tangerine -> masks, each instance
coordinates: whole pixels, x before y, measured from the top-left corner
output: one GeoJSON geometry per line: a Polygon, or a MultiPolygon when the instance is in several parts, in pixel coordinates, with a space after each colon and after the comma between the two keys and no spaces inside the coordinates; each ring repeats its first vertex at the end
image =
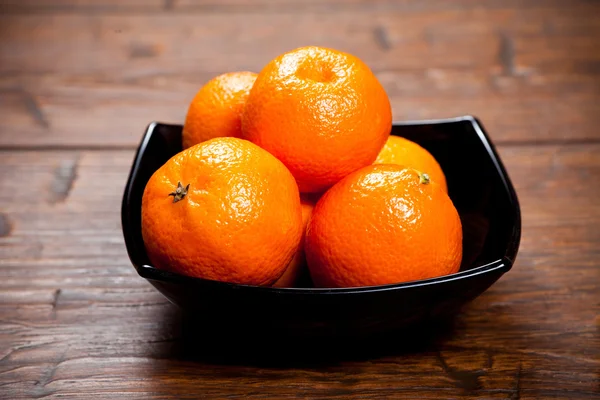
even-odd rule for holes
{"type": "Polygon", "coordinates": [[[431,181],[425,173],[395,165],[386,164],[368,166],[347,176],[324,194],[315,207],[306,234],[306,255],[311,276],[316,286],[325,287],[351,287],[390,284],[429,278],[453,273],[459,271],[462,255],[462,232],[460,218],[452,202],[441,186],[431,181]]]}
{"type": "Polygon", "coordinates": [[[267,64],[259,74],[250,92],[242,118],[242,137],[255,143],[269,151],[284,163],[295,177],[301,192],[322,192],[350,173],[374,162],[389,135],[391,128],[391,106],[385,90],[367,65],[355,56],[331,49],[313,46],[300,48],[281,55],[267,64]]]}
{"type": "Polygon", "coordinates": [[[447,182],[443,170],[435,158],[425,149],[418,144],[402,137],[392,135],[387,139],[386,143],[375,160],[375,164],[395,164],[413,168],[429,175],[432,181],[438,183],[447,193],[447,182]]]}
{"type": "Polygon", "coordinates": [[[304,247],[304,239],[306,228],[310,219],[315,203],[313,200],[306,196],[302,195],[301,200],[303,227],[304,228],[301,243],[292,260],[281,277],[272,285],[275,287],[296,287],[300,282],[305,281],[305,275],[308,275],[306,263],[306,257],[304,247]]]}
{"type": "Polygon", "coordinates": [[[241,137],[241,116],[248,95],[256,78],[257,74],[252,72],[243,71],[226,73],[213,78],[200,89],[190,103],[186,117],[182,134],[182,143],[184,149],[212,138],[219,137],[241,137]]]}
{"type": "Polygon", "coordinates": [[[299,192],[294,178],[284,165],[268,152],[245,140],[227,137],[211,139],[181,152],[174,156],[155,172],[147,183],[142,200],[142,235],[149,259],[155,267],[194,277],[249,285],[271,285],[282,275],[298,248],[303,230],[299,192]]]}

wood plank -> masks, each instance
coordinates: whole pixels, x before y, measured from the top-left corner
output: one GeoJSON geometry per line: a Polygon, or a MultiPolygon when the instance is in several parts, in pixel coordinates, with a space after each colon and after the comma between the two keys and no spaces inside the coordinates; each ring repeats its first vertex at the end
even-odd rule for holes
{"type": "MultiPolygon", "coordinates": [[[[124,255],[119,216],[122,192],[133,156],[132,151],[81,151],[1,152],[0,197],[7,232],[1,239],[8,246],[2,248],[3,263],[27,262],[37,269],[40,262],[79,268],[80,258],[101,260],[107,266],[117,267],[123,260],[124,255]],[[26,202],[19,202],[14,199],[30,198],[32,191],[36,198],[26,202]],[[58,245],[66,241],[66,234],[70,244],[67,248],[58,245]]],[[[600,160],[597,156],[600,144],[586,145],[509,146],[499,147],[520,198],[522,211],[527,227],[546,229],[564,227],[585,226],[591,221],[600,221],[600,188],[590,183],[600,181],[600,160]],[[568,184],[569,190],[565,192],[563,184],[568,184]],[[553,199],[541,203],[538,199],[553,199]]]]}
{"type": "MultiPolygon", "coordinates": [[[[142,279],[137,276],[128,261],[121,237],[119,214],[121,194],[133,155],[130,151],[6,151],[0,153],[0,207],[3,223],[0,238],[0,397],[17,399],[43,396],[177,398],[213,397],[221,396],[259,398],[269,395],[278,397],[387,398],[596,398],[600,390],[596,372],[600,366],[600,338],[597,330],[600,311],[600,232],[595,228],[600,220],[600,185],[599,144],[532,146],[501,146],[499,150],[519,194],[524,218],[522,246],[514,268],[458,316],[452,325],[431,327],[440,331],[397,338],[391,343],[361,344],[343,357],[247,359],[219,347],[217,357],[201,339],[195,326],[142,279]]],[[[277,354],[287,351],[276,345],[277,354]]]]}
{"type": "Polygon", "coordinates": [[[599,140],[600,115],[596,111],[600,98],[599,51],[594,37],[600,36],[600,19],[596,3],[577,3],[566,9],[529,6],[518,11],[510,8],[403,12],[375,8],[359,12],[343,9],[333,14],[281,11],[266,13],[215,12],[207,14],[154,14],[108,15],[59,13],[49,18],[44,15],[0,15],[0,147],[48,146],[135,146],[149,121],[182,122],[190,100],[201,85],[216,74],[231,70],[259,70],[270,59],[281,52],[309,43],[334,47],[357,54],[372,67],[390,94],[395,119],[440,118],[474,113],[481,118],[497,142],[536,142],[578,140],[599,140]]]}
{"type": "MultiPolygon", "coordinates": [[[[452,2],[441,0],[436,0],[424,2],[416,2],[408,0],[306,0],[300,2],[296,0],[257,0],[250,2],[243,0],[85,0],[55,0],[51,2],[44,0],[4,0],[0,6],[0,11],[11,14],[28,13],[128,13],[184,12],[186,13],[203,12],[258,11],[262,12],[283,11],[329,11],[350,10],[354,11],[369,10],[388,10],[408,12],[472,9],[505,9],[512,8],[522,9],[543,6],[552,6],[561,5],[560,1],[554,0],[521,1],[517,0],[487,0],[483,2],[476,0],[456,0],[452,2]]],[[[569,3],[573,6],[586,4],[585,0],[575,0],[569,3]]]]}
{"type": "MultiPolygon", "coordinates": [[[[159,75],[134,78],[129,82],[113,82],[97,83],[100,78],[92,76],[70,77],[51,76],[39,77],[23,77],[23,86],[5,90],[0,97],[0,146],[11,147],[46,146],[123,146],[132,147],[137,145],[147,124],[155,120],[180,124],[184,120],[188,103],[201,85],[215,74],[204,73],[193,76],[186,75],[163,77],[159,75]]],[[[488,88],[486,74],[437,70],[425,72],[383,72],[379,75],[391,97],[394,119],[399,120],[431,119],[473,114],[481,118],[495,143],[570,140],[597,140],[599,119],[596,94],[588,93],[596,82],[595,78],[571,78],[564,76],[557,76],[543,86],[523,86],[504,79],[503,95],[492,94],[493,90],[488,88]],[[563,95],[563,101],[549,103],[546,99],[553,92],[572,90],[572,94],[563,95]],[[488,100],[477,101],[478,95],[488,100]]]]}
{"type": "MultiPolygon", "coordinates": [[[[115,283],[120,283],[134,272],[120,267],[126,260],[121,236],[119,215],[122,192],[133,155],[130,151],[89,151],[71,152],[58,151],[54,152],[2,152],[0,174],[0,204],[3,210],[2,261],[8,268],[4,268],[3,284],[18,287],[34,279],[36,285],[52,284],[52,273],[44,282],[40,266],[71,268],[73,273],[79,274],[80,284],[93,283],[97,276],[107,279],[112,275],[115,283]],[[81,265],[82,259],[104,264],[104,269],[90,271],[81,265]],[[13,200],[31,197],[31,192],[35,193],[35,201],[17,202],[13,200]],[[25,279],[13,281],[13,277],[25,279]],[[69,246],[62,246],[66,240],[69,246]]],[[[600,205],[597,200],[600,194],[598,186],[589,183],[600,181],[600,159],[596,156],[600,145],[506,146],[499,148],[519,195],[526,228],[539,228],[542,235],[538,240],[551,240],[555,237],[542,234],[547,229],[562,229],[566,237],[572,232],[591,234],[584,227],[591,222],[600,221],[600,205]],[[569,184],[569,190],[565,192],[563,184],[569,184]],[[553,199],[541,203],[538,199],[553,199]]],[[[578,244],[590,244],[586,251],[594,251],[591,239],[578,244]]]]}
{"type": "Polygon", "coordinates": [[[361,57],[376,71],[383,70],[439,68],[467,68],[503,66],[499,57],[500,44],[513,48],[502,56],[514,57],[511,63],[526,70],[547,67],[553,71],[565,65],[564,55],[578,61],[596,62],[600,56],[590,51],[598,47],[592,37],[599,32],[597,6],[589,5],[558,11],[552,8],[525,9],[518,13],[513,9],[427,12],[410,14],[372,11],[364,13],[345,11],[332,15],[316,13],[219,13],[208,15],[87,15],[57,14],[49,18],[37,15],[1,16],[3,37],[0,52],[3,61],[0,72],[73,73],[102,71],[107,75],[121,74],[144,68],[162,72],[187,73],[202,71],[212,72],[234,67],[259,68],[276,55],[299,46],[310,44],[330,46],[349,51],[361,57]],[[522,57],[532,61],[520,66],[522,57]],[[136,51],[143,46],[147,47],[146,52],[136,51]]]}
{"type": "Polygon", "coordinates": [[[600,203],[598,199],[600,195],[600,185],[594,184],[600,181],[600,157],[596,156],[600,148],[600,144],[563,145],[541,146],[500,146],[498,150],[512,180],[520,200],[523,218],[527,227],[545,227],[567,225],[586,225],[593,221],[600,221],[600,203]]]}

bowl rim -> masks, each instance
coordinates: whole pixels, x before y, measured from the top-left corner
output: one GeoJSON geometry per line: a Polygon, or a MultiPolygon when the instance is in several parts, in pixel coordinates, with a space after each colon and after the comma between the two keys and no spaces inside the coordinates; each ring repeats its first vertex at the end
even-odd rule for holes
{"type": "Polygon", "coordinates": [[[521,233],[521,214],[519,202],[515,190],[495,148],[480,122],[476,117],[469,115],[449,118],[401,121],[393,121],[391,126],[436,125],[462,123],[466,122],[470,123],[493,163],[514,208],[515,214],[509,245],[502,258],[483,265],[477,266],[468,270],[433,278],[384,285],[338,288],[284,288],[231,283],[187,276],[168,271],[158,269],[150,265],[144,264],[139,265],[135,260],[136,256],[133,252],[129,230],[134,229],[128,221],[129,200],[132,193],[132,184],[139,171],[142,159],[148,145],[158,126],[182,128],[181,124],[172,124],[153,121],[148,125],[135,154],[133,163],[124,190],[121,209],[121,220],[124,239],[128,255],[132,264],[140,276],[150,281],[189,286],[210,286],[217,288],[235,290],[250,290],[263,293],[286,294],[359,294],[416,288],[437,284],[449,283],[454,281],[467,279],[471,277],[496,271],[503,274],[509,271],[514,263],[520,243],[521,233]]]}

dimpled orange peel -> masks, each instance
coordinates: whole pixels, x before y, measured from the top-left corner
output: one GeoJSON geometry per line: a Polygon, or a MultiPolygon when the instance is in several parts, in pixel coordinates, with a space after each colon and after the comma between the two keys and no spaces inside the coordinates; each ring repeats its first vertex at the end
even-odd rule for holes
{"type": "Polygon", "coordinates": [[[194,146],[175,155],[153,174],[146,186],[142,202],[142,231],[144,243],[150,260],[155,267],[194,277],[251,285],[271,285],[283,274],[299,246],[303,229],[299,192],[294,178],[282,163],[266,151],[248,141],[236,138],[216,138],[194,146]]]}

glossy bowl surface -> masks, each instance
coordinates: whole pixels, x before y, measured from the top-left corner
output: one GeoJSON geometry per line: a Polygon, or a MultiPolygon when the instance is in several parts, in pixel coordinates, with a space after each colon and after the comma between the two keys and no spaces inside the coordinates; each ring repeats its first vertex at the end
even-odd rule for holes
{"type": "Polygon", "coordinates": [[[149,125],[136,154],[125,190],[122,205],[122,227],[128,254],[137,272],[186,313],[209,329],[280,332],[298,336],[350,336],[387,332],[438,317],[450,315],[483,292],[512,267],[519,247],[521,227],[520,211],[516,193],[494,147],[477,118],[467,116],[443,120],[394,123],[392,133],[415,141],[431,152],[441,165],[447,177],[449,194],[460,214],[464,232],[463,261],[459,273],[432,279],[381,286],[337,289],[257,287],[218,282],[184,276],[153,268],[148,260],[141,234],[141,202],[144,188],[151,175],[172,156],[181,150],[181,126],[153,123],[149,125]]]}

